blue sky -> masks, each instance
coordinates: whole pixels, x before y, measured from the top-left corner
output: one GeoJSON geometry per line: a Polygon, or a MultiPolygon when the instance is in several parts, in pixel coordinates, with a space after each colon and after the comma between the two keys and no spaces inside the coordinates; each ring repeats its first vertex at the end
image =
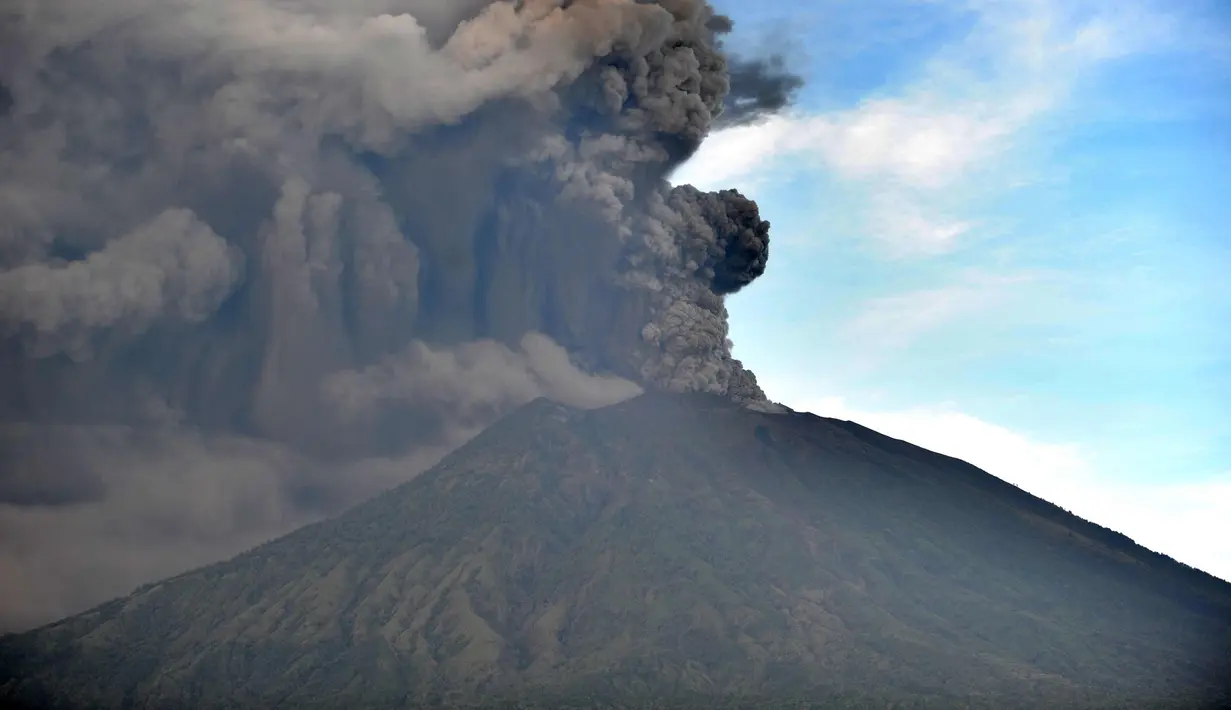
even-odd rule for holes
{"type": "Polygon", "coordinates": [[[905,0],[735,3],[716,3],[738,21],[734,49],[783,48],[809,80],[797,106],[785,116],[716,134],[674,179],[710,188],[735,186],[755,197],[773,226],[770,268],[761,281],[729,300],[736,353],[755,370],[770,396],[795,408],[857,420],[887,433],[971,461],[986,470],[1182,561],[1231,580],[1231,7],[1217,1],[905,0]]]}

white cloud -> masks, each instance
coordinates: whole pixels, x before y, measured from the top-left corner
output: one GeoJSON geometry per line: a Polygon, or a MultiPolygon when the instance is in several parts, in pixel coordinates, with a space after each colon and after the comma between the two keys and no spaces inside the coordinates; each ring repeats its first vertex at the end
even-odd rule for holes
{"type": "Polygon", "coordinates": [[[969,274],[964,281],[937,288],[919,290],[874,298],[865,302],[859,311],[845,326],[847,335],[870,351],[904,348],[912,344],[925,334],[964,318],[1004,308],[1008,301],[1019,296],[1018,287],[1036,282],[1038,275],[1024,273],[1000,275],[969,274]]]}
{"type": "Polygon", "coordinates": [[[753,179],[786,157],[798,160],[819,160],[822,165],[847,180],[884,180],[916,188],[937,189],[950,183],[994,150],[996,141],[1012,133],[1020,119],[1012,113],[1023,109],[1012,106],[970,104],[953,106],[928,95],[902,99],[882,99],[866,101],[853,109],[815,116],[789,115],[773,117],[758,123],[717,132],[704,143],[698,154],[676,173],[674,181],[712,187],[737,177],[753,179]]]}
{"type": "Polygon", "coordinates": [[[881,242],[891,256],[899,257],[941,254],[952,250],[956,245],[958,239],[973,228],[974,224],[968,220],[958,220],[938,214],[936,209],[924,208],[922,199],[909,199],[898,193],[886,192],[873,201],[873,212],[870,219],[871,236],[881,242]]]}
{"type": "MultiPolygon", "coordinates": [[[[789,115],[716,133],[674,179],[713,189],[737,179],[755,182],[790,168],[819,167],[867,192],[866,232],[884,245],[891,256],[932,255],[953,250],[972,226],[970,220],[934,214],[926,206],[976,180],[985,182],[988,171],[1040,117],[1058,109],[1083,76],[1100,63],[1168,42],[1174,34],[1168,22],[1139,9],[1099,2],[1062,3],[1057,0],[1030,0],[1012,3],[971,1],[981,19],[968,36],[943,50],[926,66],[922,79],[897,95],[868,98],[852,108],[815,115],[789,115]],[[1083,12],[1091,17],[1074,19],[1083,12]]],[[[1016,178],[1005,170],[997,178],[1004,192],[1012,188],[1016,178]]]]}
{"type": "Polygon", "coordinates": [[[917,188],[936,189],[949,184],[992,151],[997,141],[1012,133],[1021,119],[1012,114],[1012,107],[972,104],[952,106],[928,94],[904,99],[884,99],[867,101],[852,110],[832,115],[799,120],[792,139],[783,146],[796,152],[815,152],[842,177],[849,179],[880,179],[917,188]]]}
{"type": "Polygon", "coordinates": [[[797,410],[857,422],[885,434],[969,462],[1014,485],[1096,523],[1121,532],[1142,545],[1231,581],[1231,472],[1206,481],[1127,483],[1098,470],[1091,453],[1078,444],[1045,442],[959,411],[952,404],[896,410],[877,410],[854,407],[841,397],[808,395],[796,387],[782,387],[783,403],[797,410]]]}
{"type": "Polygon", "coordinates": [[[774,160],[787,152],[785,148],[789,134],[795,130],[796,119],[784,116],[774,116],[756,123],[719,131],[707,138],[698,152],[671,177],[675,184],[692,184],[702,189],[718,189],[725,186],[734,178],[738,177],[755,181],[774,160]]]}

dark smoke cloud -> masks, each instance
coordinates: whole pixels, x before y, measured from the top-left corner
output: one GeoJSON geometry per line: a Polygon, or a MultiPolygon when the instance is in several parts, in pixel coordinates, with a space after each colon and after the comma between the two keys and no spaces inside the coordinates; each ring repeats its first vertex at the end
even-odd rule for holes
{"type": "Polygon", "coordinates": [[[715,123],[715,127],[724,127],[752,122],[785,108],[794,101],[796,95],[803,85],[803,78],[788,69],[785,59],[780,55],[770,55],[768,59],[752,60],[733,56],[728,62],[730,89],[722,114],[715,123]]]}
{"type": "Polygon", "coordinates": [[[719,393],[756,406],[765,399],[753,375],[731,356],[724,299],[764,273],[769,229],[753,202],[734,191],[707,193],[664,180],[720,121],[741,121],[783,105],[792,85],[780,67],[725,60],[720,39],[731,26],[702,0],[39,0],[0,12],[0,386],[0,579],[0,626],[20,627],[75,610],[141,582],[228,555],[407,479],[514,407],[541,395],[579,406],[602,406],[652,388],[719,393]]]}

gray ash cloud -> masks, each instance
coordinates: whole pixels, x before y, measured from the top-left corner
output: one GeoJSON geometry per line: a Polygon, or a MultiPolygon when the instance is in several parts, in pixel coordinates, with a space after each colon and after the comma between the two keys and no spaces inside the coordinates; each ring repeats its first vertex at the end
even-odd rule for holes
{"type": "Polygon", "coordinates": [[[230,553],[406,479],[507,411],[540,395],[581,406],[602,406],[650,388],[717,393],[750,403],[765,399],[753,375],[731,355],[724,298],[762,275],[768,255],[768,227],[754,203],[733,190],[708,193],[664,180],[720,122],[742,121],[782,107],[796,84],[780,66],[725,59],[721,41],[731,24],[702,0],[352,0],[41,0],[0,14],[0,391],[0,577],[25,580],[0,598],[0,625],[19,626],[70,611],[141,581],[230,553]],[[78,583],[84,576],[97,580],[83,596],[78,583]]]}
{"type": "Polygon", "coordinates": [[[790,70],[782,55],[772,55],[766,59],[752,59],[733,57],[728,60],[728,72],[730,87],[722,115],[718,117],[715,125],[720,127],[752,122],[789,106],[803,85],[802,78],[790,70]]]}

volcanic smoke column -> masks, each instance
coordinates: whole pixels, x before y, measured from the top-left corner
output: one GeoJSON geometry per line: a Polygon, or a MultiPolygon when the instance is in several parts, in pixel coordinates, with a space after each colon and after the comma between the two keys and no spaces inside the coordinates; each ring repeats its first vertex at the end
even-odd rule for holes
{"type": "MultiPolygon", "coordinates": [[[[67,522],[26,529],[23,506],[56,504],[54,515],[71,516],[91,505],[99,521],[120,498],[135,529],[151,515],[190,527],[199,485],[227,519],[290,521],[332,510],[377,486],[345,478],[346,467],[314,468],[303,461],[347,462],[447,450],[514,407],[542,395],[579,406],[600,406],[651,388],[719,393],[744,401],[764,399],[753,375],[731,356],[724,299],[760,276],[768,255],[768,227],[753,202],[734,191],[708,193],[666,182],[672,171],[695,151],[717,120],[729,125],[780,108],[799,83],[777,64],[738,61],[735,96],[720,40],[732,25],[702,0],[38,0],[0,11],[0,532],[9,523],[27,541],[77,528],[67,522]],[[210,466],[165,463],[217,455],[234,472],[236,457],[253,462],[246,495],[208,482],[210,466]],[[148,468],[164,488],[124,477],[148,468]],[[155,488],[169,497],[146,501],[155,488]]],[[[204,520],[188,533],[199,537],[216,522],[204,520]]],[[[5,577],[33,575],[17,563],[5,577]]],[[[81,539],[105,538],[86,525],[81,539]]]]}
{"type": "Polygon", "coordinates": [[[377,409],[409,415],[422,439],[451,422],[426,420],[429,408],[445,420],[495,416],[518,378],[539,379],[521,342],[531,333],[562,346],[581,369],[655,387],[761,399],[754,377],[731,357],[723,299],[764,272],[769,226],[741,194],[670,187],[664,178],[696,149],[730,97],[727,67],[718,40],[731,24],[698,0],[527,0],[523,2],[190,0],[47,1],[20,10],[6,22],[5,102],[0,177],[0,301],[9,417],[139,422],[153,408],[194,424],[309,445],[363,451],[365,441],[345,441],[329,412],[377,409]],[[364,395],[363,372],[422,379],[456,377],[481,387],[479,412],[447,411],[469,398],[451,388],[419,402],[420,387],[391,388],[389,397],[364,395]],[[476,379],[473,369],[501,371],[476,379]]]}

